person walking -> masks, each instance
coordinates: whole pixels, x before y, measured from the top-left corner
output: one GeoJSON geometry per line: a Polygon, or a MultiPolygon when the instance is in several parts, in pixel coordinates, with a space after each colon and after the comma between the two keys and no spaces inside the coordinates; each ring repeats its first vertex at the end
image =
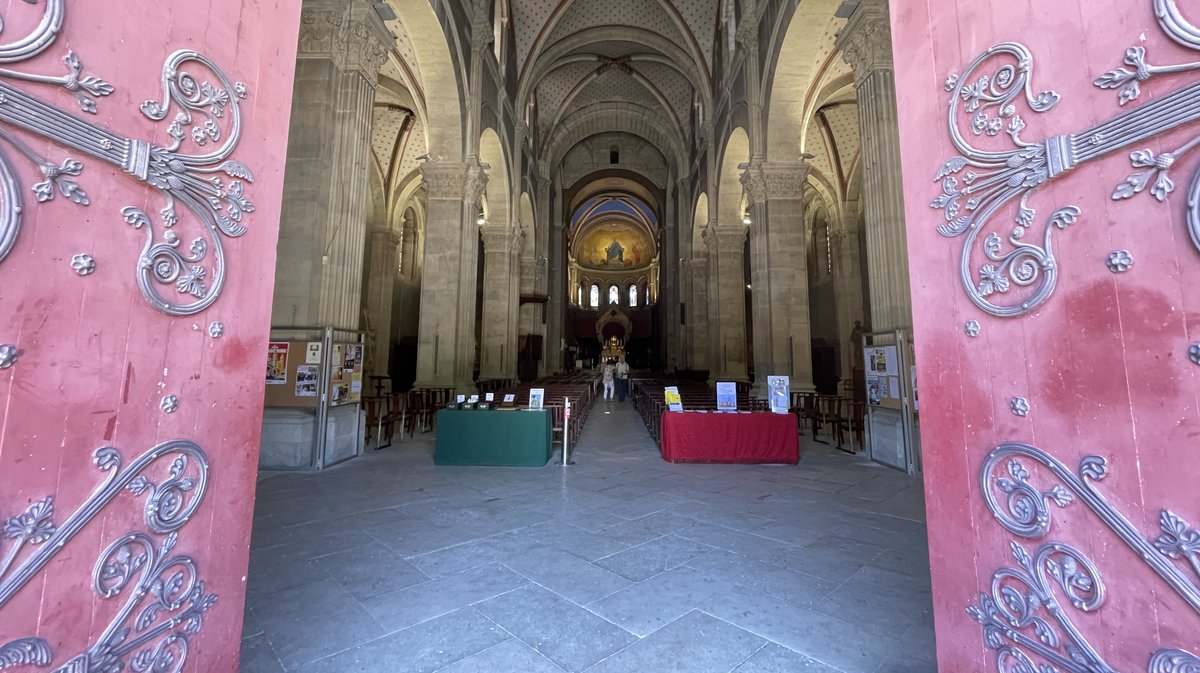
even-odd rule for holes
{"type": "Polygon", "coordinates": [[[614,387],[615,369],[614,361],[610,359],[604,365],[603,370],[604,400],[611,401],[614,396],[614,387]]]}
{"type": "Polygon", "coordinates": [[[623,357],[617,361],[615,367],[616,385],[618,400],[621,404],[624,402],[629,390],[629,378],[630,368],[623,357]]]}

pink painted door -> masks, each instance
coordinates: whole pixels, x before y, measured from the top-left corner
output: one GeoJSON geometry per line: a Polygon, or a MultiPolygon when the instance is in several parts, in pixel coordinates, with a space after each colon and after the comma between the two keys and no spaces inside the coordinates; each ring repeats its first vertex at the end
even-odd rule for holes
{"type": "Polygon", "coordinates": [[[1200,127],[1200,72],[1200,46],[1200,6],[1173,0],[966,2],[891,2],[912,283],[940,671],[1184,673],[1200,670],[1200,316],[1200,187],[1196,146],[1200,127]]]}
{"type": "Polygon", "coordinates": [[[262,408],[265,354],[300,4],[291,0],[194,0],[190,2],[27,0],[0,3],[0,453],[0,670],[232,672],[236,670],[262,408]]]}

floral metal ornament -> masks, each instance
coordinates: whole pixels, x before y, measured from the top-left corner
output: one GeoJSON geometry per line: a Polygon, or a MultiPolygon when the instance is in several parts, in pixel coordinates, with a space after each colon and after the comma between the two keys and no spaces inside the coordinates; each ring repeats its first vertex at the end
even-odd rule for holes
{"type": "Polygon", "coordinates": [[[169,395],[163,397],[160,403],[160,407],[163,412],[167,414],[174,413],[178,407],[178,398],[174,395],[169,395]]]}
{"type": "Polygon", "coordinates": [[[1106,261],[1106,264],[1109,270],[1114,273],[1122,273],[1126,271],[1133,265],[1134,261],[1131,253],[1126,250],[1119,250],[1110,253],[1106,261]]]}
{"type": "MultiPolygon", "coordinates": [[[[1089,455],[1082,460],[1077,474],[1045,450],[1025,443],[1005,443],[990,452],[980,471],[981,493],[993,517],[1006,530],[1018,538],[1043,542],[1032,553],[1015,539],[1010,545],[1017,567],[1002,567],[992,575],[991,592],[981,594],[978,601],[966,610],[983,628],[985,643],[996,652],[997,670],[1070,673],[1116,673],[1073,623],[1071,609],[1092,613],[1104,607],[1107,591],[1098,568],[1083,552],[1065,543],[1044,541],[1051,531],[1052,507],[1065,508],[1079,502],[1094,514],[1195,611],[1200,614],[1200,532],[1181,516],[1166,508],[1160,512],[1158,536],[1145,536],[1093,486],[1108,477],[1107,459],[1089,455]],[[1056,482],[1047,489],[1035,485],[1027,464],[1040,463],[1040,475],[1052,475],[1056,482]]],[[[1200,656],[1180,649],[1160,647],[1148,661],[1147,673],[1194,673],[1200,670],[1200,656]]]]}
{"type": "MultiPolygon", "coordinates": [[[[130,205],[120,210],[127,224],[143,231],[147,238],[134,266],[137,283],[146,300],[159,311],[174,316],[196,314],[213,304],[220,294],[227,274],[223,240],[245,234],[244,218],[255,209],[246,195],[246,184],[254,181],[251,170],[231,157],[240,143],[242,128],[240,102],[248,96],[244,85],[232,82],[212,60],[193,50],[179,50],[169,56],[163,68],[161,98],[142,103],[141,112],[148,119],[166,124],[163,142],[128,137],[36,97],[34,86],[54,86],[73,92],[82,113],[96,114],[97,100],[115,92],[113,85],[86,72],[80,57],[69,50],[64,58],[67,74],[49,75],[0,69],[0,140],[10,151],[0,151],[0,263],[11,252],[20,232],[23,216],[22,196],[12,158],[18,156],[32,163],[44,179],[31,187],[38,203],[61,197],[84,207],[92,202],[80,181],[86,166],[73,157],[52,160],[14,134],[18,129],[44,140],[117,167],[133,179],[158,191],[165,200],[155,219],[139,208],[130,205]]],[[[0,61],[7,66],[28,61],[54,46],[65,20],[65,0],[44,0],[43,20],[23,39],[0,46],[0,61]]]]}
{"type": "Polygon", "coordinates": [[[1025,417],[1028,415],[1030,408],[1029,402],[1025,397],[1021,397],[1013,397],[1010,401],[1010,409],[1013,414],[1019,417],[1025,417]]]}
{"type": "Polygon", "coordinates": [[[93,256],[86,254],[75,254],[72,259],[71,266],[79,276],[86,276],[92,274],[95,270],[96,265],[93,256]]]}
{"type": "MultiPolygon", "coordinates": [[[[1191,345],[1188,352],[1189,359],[1196,365],[1200,365],[1200,341],[1191,345]]],[[[0,361],[0,368],[3,367],[1,359],[0,361]]]]}
{"type": "Polygon", "coordinates": [[[973,338],[977,337],[981,331],[980,323],[976,320],[970,320],[965,323],[964,328],[965,333],[970,337],[973,338]]]}
{"type": "Polygon", "coordinates": [[[20,353],[16,346],[11,344],[0,344],[0,370],[8,369],[16,363],[19,357],[20,353]]]}
{"type": "MultiPolygon", "coordinates": [[[[35,502],[24,511],[6,519],[0,532],[0,616],[8,602],[43,571],[70,542],[124,492],[145,500],[143,508],[144,529],[116,538],[101,552],[90,577],[93,590],[102,600],[119,599],[125,602],[94,645],[64,661],[54,670],[58,673],[137,671],[181,671],[187,658],[189,639],[200,632],[205,615],[217,601],[217,596],[207,592],[193,557],[175,553],[179,532],[198,510],[207,489],[210,463],[199,445],[178,439],[155,446],[122,470],[122,454],[114,448],[102,448],[94,454],[95,465],[108,476],[78,510],[58,520],[52,495],[35,502]],[[154,467],[169,461],[169,472],[155,479],[151,474],[154,467]]],[[[48,639],[31,636],[0,644],[0,670],[29,665],[45,667],[57,662],[48,639]]]]}
{"type": "MultiPolygon", "coordinates": [[[[1111,198],[1125,199],[1147,190],[1160,202],[1176,187],[1167,173],[1178,158],[1200,144],[1200,137],[1160,155],[1135,146],[1200,119],[1200,82],[1195,82],[1093,126],[1040,139],[1026,140],[1022,107],[1038,115],[1057,107],[1061,96],[1050,89],[1035,93],[1032,79],[1033,55],[1023,44],[1008,42],[990,48],[966,67],[961,75],[951,75],[944,86],[950,96],[947,120],[950,138],[958,154],[946,160],[934,175],[942,190],[929,205],[943,212],[945,223],[937,228],[944,237],[964,237],[959,271],[964,289],[973,303],[986,313],[1001,317],[1018,317],[1035,310],[1051,297],[1059,279],[1059,262],[1053,246],[1055,234],[1076,224],[1082,212],[1072,204],[1054,209],[1048,217],[1039,219],[1031,199],[1044,185],[1089,162],[1134,145],[1130,161],[1139,169],[1117,187],[1111,198]],[[994,221],[1006,212],[1011,214],[1012,224],[995,231],[994,221]]],[[[1093,82],[1100,88],[1121,88],[1120,106],[1137,99],[1140,92],[1138,83],[1156,74],[1200,70],[1200,63],[1158,67],[1145,64],[1145,48],[1136,46],[1126,52],[1126,63],[1137,68],[1112,70],[1093,82]]],[[[1154,0],[1156,16],[1167,35],[1184,46],[1200,51],[1200,28],[1185,21],[1176,8],[1176,0],[1154,0]]],[[[1200,170],[1194,175],[1188,201],[1188,232],[1200,251],[1200,170]]]]}
{"type": "Polygon", "coordinates": [[[224,326],[222,322],[215,321],[210,324],[208,331],[210,337],[215,339],[223,336],[224,332],[224,326]]]}

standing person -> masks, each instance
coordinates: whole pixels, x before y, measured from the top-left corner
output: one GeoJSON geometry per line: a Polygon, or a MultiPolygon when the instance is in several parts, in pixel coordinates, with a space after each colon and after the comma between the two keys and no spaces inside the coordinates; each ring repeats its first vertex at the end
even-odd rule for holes
{"type": "Polygon", "coordinates": [[[615,370],[614,361],[610,359],[603,367],[604,401],[612,401],[614,394],[614,382],[615,370]]]}
{"type": "Polygon", "coordinates": [[[617,386],[618,401],[622,403],[624,402],[629,390],[629,375],[630,369],[623,356],[617,363],[615,367],[615,371],[617,386]]]}

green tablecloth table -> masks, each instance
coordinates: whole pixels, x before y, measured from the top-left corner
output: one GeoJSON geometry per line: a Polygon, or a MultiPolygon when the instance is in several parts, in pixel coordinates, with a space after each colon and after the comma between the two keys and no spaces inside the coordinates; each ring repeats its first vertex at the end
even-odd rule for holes
{"type": "Polygon", "coordinates": [[[544,466],[552,456],[552,420],[550,411],[489,411],[442,409],[437,413],[435,464],[440,465],[502,466],[544,466]]]}

